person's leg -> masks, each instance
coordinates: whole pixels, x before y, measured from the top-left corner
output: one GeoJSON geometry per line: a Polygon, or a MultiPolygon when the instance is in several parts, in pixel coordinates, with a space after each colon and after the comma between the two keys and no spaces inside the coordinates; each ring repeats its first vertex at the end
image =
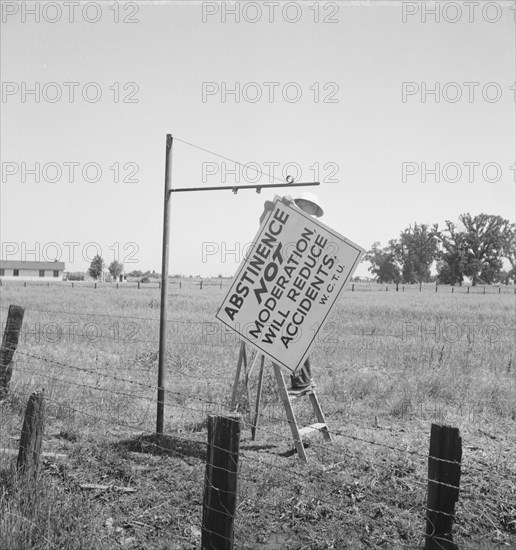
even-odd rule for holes
{"type": "Polygon", "coordinates": [[[312,382],[311,375],[311,367],[309,358],[307,358],[302,368],[295,374],[291,375],[291,385],[292,389],[304,389],[310,386],[312,382]]]}
{"type": "Polygon", "coordinates": [[[307,381],[311,381],[312,377],[311,372],[311,365],[309,357],[308,356],[303,366],[302,371],[304,372],[305,378],[307,381]]]}

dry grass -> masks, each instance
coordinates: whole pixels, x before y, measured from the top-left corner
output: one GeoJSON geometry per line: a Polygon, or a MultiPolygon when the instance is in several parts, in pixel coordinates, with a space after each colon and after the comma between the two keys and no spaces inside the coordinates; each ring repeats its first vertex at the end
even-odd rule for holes
{"type": "MultiPolygon", "coordinates": [[[[272,373],[267,372],[258,440],[252,443],[248,430],[243,431],[239,505],[236,523],[237,549],[416,548],[423,541],[429,423],[436,421],[460,427],[463,441],[463,472],[455,533],[461,549],[516,547],[516,438],[515,303],[511,288],[498,295],[495,290],[451,293],[449,288],[379,292],[377,287],[355,285],[356,292],[346,292],[320,335],[312,357],[321,400],[336,441],[328,446],[315,437],[308,451],[311,463],[306,467],[291,456],[288,426],[274,388],[272,373]]],[[[17,352],[10,399],[1,405],[1,445],[15,448],[26,400],[33,389],[44,386],[47,394],[47,423],[44,450],[69,453],[68,461],[45,461],[30,514],[19,504],[22,493],[13,482],[12,459],[0,453],[2,481],[0,548],[198,548],[204,471],[203,452],[206,436],[206,413],[228,411],[239,342],[214,322],[214,314],[226,291],[215,287],[174,289],[171,294],[167,382],[166,431],[169,437],[157,447],[154,441],[159,289],[129,288],[3,287],[1,317],[4,321],[9,303],[26,306],[24,325],[27,330],[17,352]],[[80,482],[136,487],[136,494],[118,494],[115,489],[94,493],[82,492],[80,482]]],[[[308,405],[299,403],[299,419],[308,420],[308,405]]],[[[242,410],[247,423],[245,398],[242,410]]]]}

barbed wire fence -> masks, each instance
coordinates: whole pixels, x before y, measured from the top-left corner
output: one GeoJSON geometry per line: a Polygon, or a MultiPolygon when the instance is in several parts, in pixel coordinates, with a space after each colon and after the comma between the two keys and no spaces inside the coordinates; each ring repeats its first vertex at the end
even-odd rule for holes
{"type": "MultiPolygon", "coordinates": [[[[275,512],[282,522],[301,530],[340,522],[359,523],[365,532],[380,544],[411,548],[422,543],[428,535],[422,530],[429,511],[425,505],[428,483],[426,467],[429,458],[427,432],[408,440],[402,432],[377,425],[371,429],[371,437],[357,434],[351,425],[344,429],[330,428],[336,440],[333,444],[323,444],[310,438],[309,446],[313,459],[310,469],[300,464],[288,445],[290,430],[279,400],[272,398],[266,403],[257,429],[267,444],[248,442],[240,451],[238,465],[239,492],[236,512],[232,515],[235,525],[235,540],[238,547],[245,548],[247,532],[263,507],[275,512]],[[406,524],[387,532],[376,529],[379,519],[393,509],[406,520],[406,524]],[[310,495],[305,489],[306,478],[310,481],[310,495]]],[[[173,509],[179,517],[192,516],[203,529],[200,506],[206,483],[205,475],[207,414],[224,415],[231,412],[229,394],[210,390],[210,382],[216,381],[227,390],[234,380],[215,371],[208,378],[202,373],[203,380],[179,365],[174,375],[174,387],[167,391],[167,425],[170,435],[160,441],[156,440],[153,427],[156,386],[152,366],[142,366],[151,356],[144,353],[141,367],[113,372],[115,367],[90,356],[79,364],[45,355],[57,350],[43,348],[36,352],[25,345],[22,337],[14,368],[15,376],[8,402],[2,405],[2,441],[10,441],[13,450],[22,422],[23,405],[34,388],[42,386],[46,388],[47,413],[62,434],[71,434],[75,425],[88,426],[98,434],[120,441],[127,451],[163,454],[187,461],[191,468],[191,487],[198,497],[189,507],[176,502],[173,496],[164,497],[163,505],[173,509]],[[181,383],[183,379],[199,382],[196,386],[181,383]]],[[[502,444],[496,454],[497,462],[487,462],[485,449],[488,444],[495,445],[496,437],[487,435],[480,443],[470,442],[461,464],[462,476],[459,501],[454,517],[458,537],[466,542],[471,534],[495,530],[508,533],[516,532],[516,470],[513,457],[514,446],[502,444]]],[[[43,308],[28,308],[27,312],[50,315],[63,314],[79,317],[121,317],[104,314],[50,310],[43,308]]],[[[155,347],[157,341],[143,338],[131,341],[139,354],[149,344],[155,347]]],[[[249,404],[244,404],[241,423],[243,432],[253,427],[245,415],[249,404]]],[[[238,343],[211,345],[234,347],[232,359],[235,365],[238,343]]],[[[398,339],[399,334],[385,332],[370,335],[398,339]]],[[[278,548],[287,541],[285,533],[277,532],[278,548]]],[[[124,318],[154,323],[158,319],[126,316],[124,318]]],[[[96,346],[107,339],[98,337],[90,342],[96,346]]],[[[128,520],[137,526],[141,519],[133,518],[128,520]]],[[[188,329],[197,324],[187,322],[188,329]]]]}
{"type": "MultiPolygon", "coordinates": [[[[516,294],[516,285],[507,283],[480,284],[474,285],[465,283],[456,285],[452,285],[433,283],[384,283],[370,281],[366,282],[352,282],[345,288],[343,292],[378,292],[421,293],[426,295],[433,293],[469,294],[473,295],[516,294]]],[[[160,290],[161,282],[155,278],[144,282],[136,280],[131,280],[122,282],[110,281],[112,282],[88,280],[45,281],[34,278],[23,280],[1,277],[0,286],[16,288],[33,288],[63,286],[75,289],[110,290],[160,290]]],[[[187,278],[170,278],[169,283],[171,291],[190,290],[228,290],[234,280],[228,277],[214,278],[189,277],[187,278]]]]}
{"type": "MultiPolygon", "coordinates": [[[[321,521],[331,518],[341,521],[370,521],[372,526],[377,518],[370,513],[388,513],[389,507],[406,511],[411,520],[418,519],[417,524],[423,525],[425,517],[424,501],[428,480],[424,474],[424,467],[429,455],[422,449],[409,448],[361,437],[339,430],[333,430],[334,436],[389,451],[391,456],[396,453],[400,469],[398,483],[402,489],[417,490],[417,497],[403,502],[385,492],[385,485],[380,483],[367,486],[363,478],[347,475],[342,480],[346,465],[364,461],[364,449],[347,450],[344,445],[323,445],[313,441],[309,444],[322,467],[308,473],[294,456],[280,464],[273,455],[258,453],[247,450],[240,453],[240,466],[238,472],[240,487],[238,495],[240,515],[236,517],[236,539],[239,540],[239,528],[244,538],[246,530],[246,506],[252,501],[256,509],[256,493],[268,486],[272,479],[283,481],[279,493],[284,504],[286,499],[293,506],[294,514],[306,514],[321,521]],[[299,494],[304,476],[308,476],[318,489],[311,496],[303,499],[299,494]],[[273,472],[270,476],[257,479],[257,465],[262,476],[264,471],[273,472]],[[371,506],[378,511],[371,512],[371,506]]],[[[110,435],[123,433],[136,435],[136,439],[129,438],[129,448],[147,452],[163,453],[178,458],[195,457],[197,471],[203,467],[205,458],[203,451],[205,433],[199,432],[175,433],[171,437],[160,442],[155,439],[153,431],[145,430],[144,419],[137,423],[125,422],[115,416],[91,412],[82,402],[75,399],[72,404],[49,395],[47,401],[50,415],[55,418],[71,415],[80,417],[84,421],[107,427],[110,435]]],[[[508,501],[509,493],[499,501],[493,500],[494,496],[463,483],[461,487],[461,500],[463,509],[478,518],[476,528],[491,528],[494,517],[498,522],[501,504],[508,501]]],[[[506,461],[491,466],[487,473],[483,462],[463,462],[463,478],[482,473],[486,488],[504,487],[502,481],[510,479],[509,456],[506,461]]],[[[227,404],[206,402],[199,398],[200,405],[196,407],[181,405],[172,406],[186,411],[195,411],[203,415],[210,413],[220,414],[227,404]]],[[[269,441],[285,441],[285,433],[271,429],[259,428],[269,441]]],[[[196,484],[199,496],[204,488],[205,480],[200,475],[196,484]]],[[[399,541],[396,537],[396,543],[408,548],[413,547],[415,540],[399,541]]],[[[26,399],[30,393],[29,387],[22,393],[17,386],[15,394],[26,399]]],[[[371,469],[378,460],[387,460],[379,455],[364,466],[371,469]]],[[[277,417],[277,427],[288,426],[287,419],[277,417]]],[[[126,392],[115,392],[101,387],[96,390],[126,396],[126,392]]],[[[199,510],[183,507],[181,509],[195,515],[199,510]]],[[[379,539],[392,543],[392,539],[380,534],[379,539]]],[[[252,426],[244,422],[242,429],[247,430],[252,426]]],[[[457,511],[460,518],[461,505],[457,511]]]]}

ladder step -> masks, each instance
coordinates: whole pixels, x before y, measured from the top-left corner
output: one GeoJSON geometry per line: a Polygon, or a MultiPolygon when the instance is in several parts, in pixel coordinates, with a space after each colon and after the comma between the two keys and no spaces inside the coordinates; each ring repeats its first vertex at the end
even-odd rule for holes
{"type": "Polygon", "coordinates": [[[299,429],[299,433],[301,437],[304,435],[306,435],[315,431],[320,431],[324,429],[327,429],[327,424],[325,423],[316,423],[299,429]]]}
{"type": "Polygon", "coordinates": [[[298,390],[294,389],[288,389],[287,392],[290,399],[292,400],[302,396],[312,394],[310,393],[315,393],[314,388],[310,387],[298,390]]]}

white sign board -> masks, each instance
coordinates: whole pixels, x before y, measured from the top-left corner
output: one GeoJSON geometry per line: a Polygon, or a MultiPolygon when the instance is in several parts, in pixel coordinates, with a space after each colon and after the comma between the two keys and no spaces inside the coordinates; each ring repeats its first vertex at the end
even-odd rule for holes
{"type": "Polygon", "coordinates": [[[321,327],[330,313],[345,285],[352,275],[364,253],[363,249],[299,209],[295,204],[276,197],[273,208],[265,218],[255,238],[253,247],[238,269],[231,287],[216,315],[225,325],[239,334],[241,338],[276,363],[294,371],[304,363],[321,327]]]}

